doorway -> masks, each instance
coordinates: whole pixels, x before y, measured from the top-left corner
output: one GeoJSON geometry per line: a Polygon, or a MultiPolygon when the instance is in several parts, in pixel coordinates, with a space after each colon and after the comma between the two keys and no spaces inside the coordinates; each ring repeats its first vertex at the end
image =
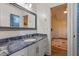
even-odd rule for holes
{"type": "Polygon", "coordinates": [[[64,4],[51,8],[51,38],[52,36],[51,41],[51,55],[54,56],[67,56],[67,4],[64,4]]]}

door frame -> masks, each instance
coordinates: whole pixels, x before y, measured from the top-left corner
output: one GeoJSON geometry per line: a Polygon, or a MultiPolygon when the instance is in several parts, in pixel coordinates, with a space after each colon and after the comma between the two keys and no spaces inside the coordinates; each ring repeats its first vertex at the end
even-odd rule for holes
{"type": "MultiPolygon", "coordinates": [[[[77,41],[75,40],[74,42],[73,38],[74,32],[73,28],[74,30],[73,24],[74,20],[73,22],[74,16],[73,18],[74,14],[74,8],[75,10],[74,6],[75,8],[74,3],[67,3],[67,12],[68,10],[67,19],[67,56],[71,56],[76,55],[76,48],[74,50],[74,46],[76,47],[76,46],[75,44],[73,47],[73,43],[77,41]]],[[[62,5],[64,4],[59,4],[62,5]]],[[[56,7],[55,5],[54,7],[56,7]]],[[[51,8],[53,8],[52,6],[51,8]]],[[[59,6],[59,5],[58,4],[58,6],[59,6]]],[[[51,37],[51,39],[52,39],[52,38],[51,37]]],[[[75,37],[75,39],[76,39],[76,38],[75,37]]]]}
{"type": "Polygon", "coordinates": [[[76,56],[77,56],[77,3],[74,3],[73,6],[73,18],[74,16],[73,21],[74,22],[73,29],[74,29],[73,32],[75,36],[73,39],[73,55],[76,56]]]}

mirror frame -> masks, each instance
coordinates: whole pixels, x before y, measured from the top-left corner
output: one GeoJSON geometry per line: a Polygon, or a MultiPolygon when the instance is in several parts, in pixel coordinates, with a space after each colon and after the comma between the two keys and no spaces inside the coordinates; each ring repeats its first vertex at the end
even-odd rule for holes
{"type": "Polygon", "coordinates": [[[1,31],[10,30],[14,30],[12,31],[17,30],[37,30],[37,14],[21,6],[16,3],[9,3],[9,4],[14,6],[18,8],[27,12],[35,16],[35,28],[29,28],[17,27],[1,27],[0,25],[0,29],[1,31]]]}

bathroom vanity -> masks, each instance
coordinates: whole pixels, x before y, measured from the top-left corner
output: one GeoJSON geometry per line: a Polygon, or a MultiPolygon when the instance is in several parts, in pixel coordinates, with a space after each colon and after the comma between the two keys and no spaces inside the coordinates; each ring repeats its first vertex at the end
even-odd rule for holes
{"type": "Polygon", "coordinates": [[[4,57],[6,54],[7,56],[43,56],[48,54],[48,39],[47,39],[47,35],[46,34],[30,34],[31,35],[19,36],[19,37],[12,37],[12,38],[7,38],[6,41],[5,41],[5,39],[2,39],[3,41],[0,40],[0,43],[3,42],[2,44],[2,46],[0,46],[0,49],[1,47],[5,47],[6,46],[7,47],[0,51],[0,55],[3,55],[4,57]],[[8,42],[5,44],[4,42],[8,42]],[[3,43],[4,43],[4,44],[3,43]],[[3,52],[2,52],[3,51],[3,52]],[[1,53],[2,53],[2,54],[1,53]]]}
{"type": "MultiPolygon", "coordinates": [[[[48,50],[49,46],[48,45],[48,41],[47,34],[42,34],[34,32],[36,33],[32,34],[28,34],[28,32],[26,36],[26,34],[25,35],[18,36],[5,38],[1,39],[0,40],[0,56],[43,56],[48,54],[48,50]]],[[[19,31],[19,34],[21,29],[22,31],[25,30],[25,32],[25,34],[27,29],[28,30],[33,30],[37,31],[37,17],[36,13],[33,12],[28,10],[28,9],[25,8],[15,3],[6,4],[4,3],[5,4],[0,4],[0,11],[1,9],[0,13],[1,11],[0,16],[1,14],[0,23],[0,31],[4,31],[2,30],[7,31],[7,30],[10,31],[14,30],[12,31],[16,30],[19,31]],[[6,17],[6,21],[5,23],[5,19],[6,17]]],[[[24,32],[22,33],[23,35],[24,33],[24,32]]]]}

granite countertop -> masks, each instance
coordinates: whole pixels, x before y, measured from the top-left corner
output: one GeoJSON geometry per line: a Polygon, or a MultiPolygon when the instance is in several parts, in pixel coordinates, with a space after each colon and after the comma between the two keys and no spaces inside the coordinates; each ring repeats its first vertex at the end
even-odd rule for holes
{"type": "Polygon", "coordinates": [[[42,34],[36,33],[37,34],[32,34],[20,36],[7,38],[3,39],[0,39],[0,56],[8,56],[20,50],[22,50],[22,49],[27,47],[41,40],[46,37],[48,36],[46,34],[42,34]],[[36,41],[30,42],[26,42],[24,41],[29,39],[36,39],[36,41]]]}

